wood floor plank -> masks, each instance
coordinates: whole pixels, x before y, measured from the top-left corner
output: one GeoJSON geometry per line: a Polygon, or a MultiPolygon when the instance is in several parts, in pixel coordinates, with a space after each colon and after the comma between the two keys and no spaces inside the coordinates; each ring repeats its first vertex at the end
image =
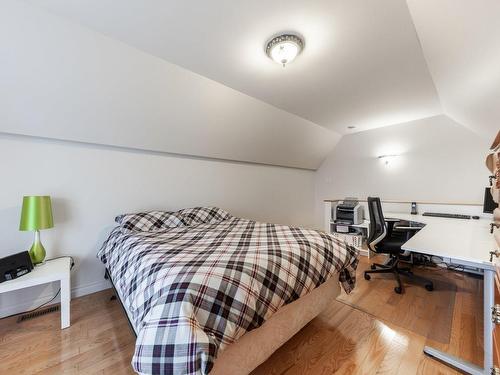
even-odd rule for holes
{"type": "Polygon", "coordinates": [[[400,367],[404,357],[404,355],[408,349],[408,340],[406,336],[396,332],[392,340],[389,348],[382,362],[378,368],[375,374],[382,375],[395,375],[399,374],[400,367]]]}

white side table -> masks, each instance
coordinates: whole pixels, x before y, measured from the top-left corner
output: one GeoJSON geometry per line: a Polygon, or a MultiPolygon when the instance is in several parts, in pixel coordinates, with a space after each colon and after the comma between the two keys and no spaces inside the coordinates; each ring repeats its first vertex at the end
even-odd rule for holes
{"type": "Polygon", "coordinates": [[[71,261],[69,257],[59,258],[60,259],[48,260],[43,264],[35,267],[31,272],[16,279],[0,283],[0,293],[8,292],[34,286],[48,283],[56,281],[60,281],[61,311],[61,330],[70,326],[70,302],[71,298],[70,285],[70,269],[71,261]]]}

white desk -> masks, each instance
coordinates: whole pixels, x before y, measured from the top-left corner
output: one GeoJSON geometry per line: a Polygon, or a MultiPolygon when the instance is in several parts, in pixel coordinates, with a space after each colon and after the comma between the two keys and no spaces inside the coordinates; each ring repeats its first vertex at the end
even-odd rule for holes
{"type": "MultiPolygon", "coordinates": [[[[384,212],[385,218],[395,218],[427,224],[402,246],[403,250],[447,258],[454,264],[472,267],[482,270],[484,277],[484,298],[483,303],[484,313],[484,366],[480,367],[448,354],[430,347],[425,347],[424,352],[467,373],[476,375],[483,374],[490,374],[493,366],[493,335],[492,310],[494,303],[494,285],[495,265],[489,261],[490,256],[489,252],[498,248],[490,231],[490,219],[469,220],[431,217],[427,216],[384,212]]],[[[365,221],[359,227],[368,228],[369,222],[365,221]]]]}
{"type": "Polygon", "coordinates": [[[60,282],[61,292],[60,290],[61,300],[61,330],[70,326],[70,302],[71,298],[70,289],[70,269],[71,261],[69,257],[65,257],[57,259],[50,260],[43,264],[35,267],[31,272],[16,279],[4,282],[0,284],[0,293],[8,292],[56,281],[60,282]]]}

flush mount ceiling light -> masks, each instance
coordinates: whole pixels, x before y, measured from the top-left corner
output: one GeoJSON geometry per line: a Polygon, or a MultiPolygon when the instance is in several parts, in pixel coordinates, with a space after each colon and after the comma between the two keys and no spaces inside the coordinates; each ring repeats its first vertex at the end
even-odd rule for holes
{"type": "Polygon", "coordinates": [[[266,48],[266,53],[271,59],[285,67],[285,65],[293,61],[302,51],[304,46],[304,42],[302,38],[296,35],[292,34],[282,34],[273,38],[267,43],[266,48]]]}
{"type": "Polygon", "coordinates": [[[389,166],[389,164],[395,160],[399,155],[393,154],[391,155],[381,155],[377,157],[378,159],[382,161],[382,162],[385,166],[389,166]]]}

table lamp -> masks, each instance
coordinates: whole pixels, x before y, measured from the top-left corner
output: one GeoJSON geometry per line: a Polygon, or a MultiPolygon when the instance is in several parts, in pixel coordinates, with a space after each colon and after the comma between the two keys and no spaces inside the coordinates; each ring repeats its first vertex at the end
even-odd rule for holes
{"type": "Polygon", "coordinates": [[[50,196],[24,196],[19,230],[24,231],[35,231],[35,235],[33,244],[29,252],[32,262],[35,264],[41,263],[45,258],[46,252],[40,240],[40,230],[45,229],[52,228],[53,224],[52,209],[50,196]]]}

